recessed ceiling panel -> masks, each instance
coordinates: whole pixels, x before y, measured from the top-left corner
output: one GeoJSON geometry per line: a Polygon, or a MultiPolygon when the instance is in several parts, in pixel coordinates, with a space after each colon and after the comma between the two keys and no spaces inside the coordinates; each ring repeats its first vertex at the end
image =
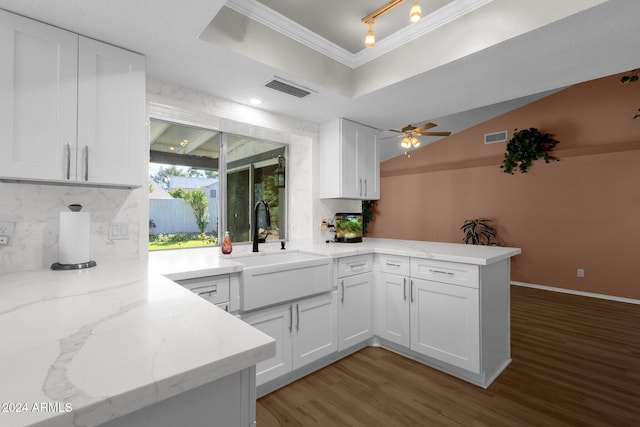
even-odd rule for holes
{"type": "MultiPolygon", "coordinates": [[[[263,5],[275,11],[353,54],[357,53],[364,48],[364,40],[368,27],[362,23],[361,19],[385,4],[389,0],[321,0],[257,0],[263,5]]],[[[380,17],[374,24],[374,30],[377,42],[409,25],[409,11],[413,4],[413,0],[405,0],[404,2],[380,17]]],[[[454,0],[420,0],[423,17],[448,4],[454,0]]]]}

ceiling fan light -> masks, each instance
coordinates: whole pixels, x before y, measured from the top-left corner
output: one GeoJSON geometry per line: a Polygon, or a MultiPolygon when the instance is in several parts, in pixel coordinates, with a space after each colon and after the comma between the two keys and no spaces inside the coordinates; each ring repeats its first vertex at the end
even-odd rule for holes
{"type": "Polygon", "coordinates": [[[411,146],[411,138],[409,137],[404,137],[401,142],[401,146],[404,148],[410,148],[411,146]]]}
{"type": "Polygon", "coordinates": [[[365,40],[365,46],[368,47],[374,47],[375,45],[375,35],[372,29],[372,25],[373,24],[369,23],[369,29],[366,35],[365,40]]]}
{"type": "Polygon", "coordinates": [[[418,138],[414,136],[415,137],[411,137],[411,143],[414,148],[419,146],[421,142],[418,138]]]}
{"type": "Polygon", "coordinates": [[[414,3],[410,11],[410,22],[414,23],[418,22],[421,18],[421,8],[419,4],[418,5],[418,0],[414,0],[414,3]]]}

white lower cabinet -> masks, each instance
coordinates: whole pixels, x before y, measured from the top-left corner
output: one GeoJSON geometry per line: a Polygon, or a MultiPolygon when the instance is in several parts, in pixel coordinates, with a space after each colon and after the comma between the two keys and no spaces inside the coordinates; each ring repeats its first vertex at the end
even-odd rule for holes
{"type": "Polygon", "coordinates": [[[376,309],[376,336],[434,359],[476,374],[480,372],[480,308],[477,266],[381,254],[377,256],[377,266],[379,273],[377,277],[375,305],[376,309]]]}
{"type": "Polygon", "coordinates": [[[338,279],[339,286],[338,291],[340,295],[338,317],[338,350],[341,351],[347,348],[367,340],[373,336],[374,332],[372,311],[373,291],[373,273],[369,272],[348,277],[338,279]]]}
{"type": "Polygon", "coordinates": [[[474,373],[479,373],[480,369],[479,316],[479,302],[478,289],[419,279],[411,278],[411,340],[410,348],[414,351],[474,373]]]}
{"type": "Polygon", "coordinates": [[[374,281],[373,270],[373,255],[366,254],[339,258],[335,263],[339,296],[338,325],[338,349],[341,351],[372,338],[374,334],[373,313],[372,309],[373,299],[373,285],[374,281]]]}
{"type": "Polygon", "coordinates": [[[376,288],[375,307],[376,335],[382,338],[408,348],[410,345],[410,313],[409,286],[409,278],[405,276],[383,272],[379,275],[379,279],[376,288]]]}
{"type": "Polygon", "coordinates": [[[276,340],[276,353],[274,357],[265,361],[258,363],[256,367],[256,385],[261,385],[321,358],[329,355],[337,351],[336,300],[336,291],[326,294],[304,299],[287,304],[259,311],[242,316],[243,320],[276,340]]]}

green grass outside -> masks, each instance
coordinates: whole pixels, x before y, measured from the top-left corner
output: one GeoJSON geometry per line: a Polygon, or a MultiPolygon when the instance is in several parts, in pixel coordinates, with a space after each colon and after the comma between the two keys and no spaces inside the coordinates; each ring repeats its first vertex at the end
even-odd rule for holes
{"type": "Polygon", "coordinates": [[[149,251],[158,250],[172,249],[187,248],[199,247],[210,246],[215,246],[215,242],[210,242],[199,240],[191,240],[183,242],[149,242],[149,251]]]}
{"type": "Polygon", "coordinates": [[[149,234],[149,251],[171,249],[188,248],[214,246],[217,244],[217,237],[215,233],[209,232],[204,233],[183,233],[161,234],[149,234]]]}

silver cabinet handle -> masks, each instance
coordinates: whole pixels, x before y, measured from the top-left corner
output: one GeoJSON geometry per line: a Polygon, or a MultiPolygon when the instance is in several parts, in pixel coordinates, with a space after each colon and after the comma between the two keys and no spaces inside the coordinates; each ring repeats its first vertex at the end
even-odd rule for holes
{"type": "Polygon", "coordinates": [[[361,197],[362,195],[362,191],[363,187],[362,183],[362,179],[359,179],[359,186],[360,188],[359,193],[361,197]]]}
{"type": "Polygon", "coordinates": [[[70,169],[71,157],[70,159],[71,153],[71,144],[67,143],[69,144],[66,144],[66,179],[69,180],[70,180],[70,169]]]}
{"type": "Polygon", "coordinates": [[[299,304],[296,304],[296,312],[297,318],[296,327],[296,331],[299,331],[300,321],[299,304]]]}
{"type": "Polygon", "coordinates": [[[403,298],[405,302],[407,300],[406,283],[406,278],[403,278],[403,291],[404,296],[403,298]]]}
{"type": "Polygon", "coordinates": [[[367,179],[365,179],[364,182],[365,186],[364,193],[365,198],[367,196],[368,190],[367,179]]]}
{"type": "Polygon", "coordinates": [[[453,276],[456,273],[444,271],[438,270],[429,269],[430,272],[436,274],[444,274],[453,276]]]}
{"type": "Polygon", "coordinates": [[[85,165],[84,172],[84,180],[87,181],[88,181],[89,168],[89,151],[88,146],[85,145],[84,150],[84,167],[85,165]]]}
{"type": "Polygon", "coordinates": [[[344,303],[345,291],[345,289],[344,280],[341,281],[342,292],[341,299],[341,303],[344,303]]]}
{"type": "Polygon", "coordinates": [[[386,262],[386,265],[391,267],[395,267],[399,268],[400,266],[400,264],[388,262],[386,262]]]}
{"type": "Polygon", "coordinates": [[[410,280],[410,302],[412,303],[414,302],[413,287],[413,280],[410,280]]]}
{"type": "Polygon", "coordinates": [[[289,330],[290,334],[292,332],[293,324],[293,305],[291,305],[289,306],[290,316],[290,321],[289,330]]]}
{"type": "Polygon", "coordinates": [[[213,296],[217,296],[217,291],[215,290],[211,290],[213,291],[198,292],[197,295],[202,297],[204,298],[205,296],[209,298],[213,296]]]}

